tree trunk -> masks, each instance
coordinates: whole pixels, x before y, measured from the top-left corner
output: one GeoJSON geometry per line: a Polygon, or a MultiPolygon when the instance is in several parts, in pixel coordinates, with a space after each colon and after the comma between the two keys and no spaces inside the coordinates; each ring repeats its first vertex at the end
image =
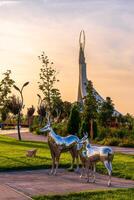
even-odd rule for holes
{"type": "Polygon", "coordinates": [[[90,135],[92,141],[94,137],[93,128],[93,119],[91,119],[90,122],[90,135]]]}
{"type": "Polygon", "coordinates": [[[21,137],[20,128],[20,111],[18,114],[17,125],[18,133],[18,137],[19,141],[21,141],[21,137]]]}

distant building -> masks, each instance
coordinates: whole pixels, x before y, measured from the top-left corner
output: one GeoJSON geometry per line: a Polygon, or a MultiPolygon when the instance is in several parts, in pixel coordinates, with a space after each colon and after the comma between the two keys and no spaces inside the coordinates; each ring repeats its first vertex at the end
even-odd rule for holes
{"type": "MultiPolygon", "coordinates": [[[[85,33],[83,29],[80,33],[79,42],[80,47],[79,54],[79,79],[78,90],[78,94],[77,101],[81,103],[82,105],[84,100],[84,99],[86,96],[87,95],[86,86],[88,79],[87,80],[86,65],[84,52],[85,46],[85,33]]],[[[96,100],[100,102],[104,102],[105,101],[94,88],[94,90],[96,98],[96,100]]],[[[118,115],[117,116],[121,114],[120,112],[119,114],[119,112],[115,110],[114,115],[118,115]]]]}

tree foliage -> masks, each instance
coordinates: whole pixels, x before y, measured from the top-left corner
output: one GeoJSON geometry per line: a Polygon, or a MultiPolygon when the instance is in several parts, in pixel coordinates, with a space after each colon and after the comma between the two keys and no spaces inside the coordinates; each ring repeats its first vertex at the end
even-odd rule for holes
{"type": "Polygon", "coordinates": [[[33,120],[33,115],[35,111],[35,107],[32,105],[31,107],[27,108],[27,112],[28,122],[29,128],[31,124],[32,124],[33,120]]]}
{"type": "Polygon", "coordinates": [[[127,113],[124,117],[124,122],[129,130],[132,130],[134,126],[134,118],[131,114],[127,113]]]}
{"type": "Polygon", "coordinates": [[[91,81],[88,81],[87,86],[87,96],[85,98],[83,112],[83,118],[87,121],[88,121],[92,119],[96,119],[98,111],[98,102],[96,100],[95,94],[96,96],[96,94],[93,88],[93,85],[91,81]]]}
{"type": "Polygon", "coordinates": [[[72,106],[71,102],[65,101],[63,103],[63,117],[66,118],[64,117],[68,118],[70,114],[71,110],[71,106],[72,106]]]}
{"type": "Polygon", "coordinates": [[[12,87],[14,83],[14,81],[11,77],[11,70],[7,70],[3,75],[4,75],[4,77],[0,82],[0,111],[2,120],[5,121],[7,117],[8,113],[7,104],[7,102],[10,97],[12,87]]]}
{"type": "Polygon", "coordinates": [[[47,113],[46,106],[46,105],[43,98],[38,94],[37,95],[39,99],[38,102],[37,112],[39,116],[39,120],[40,126],[42,126],[43,120],[46,116],[46,111],[47,113]]]}
{"type": "Polygon", "coordinates": [[[35,111],[35,107],[32,105],[31,107],[27,108],[27,115],[29,118],[32,117],[35,111]]]}
{"type": "Polygon", "coordinates": [[[56,92],[56,94],[60,91],[54,87],[55,83],[59,81],[56,77],[57,75],[57,73],[55,69],[54,70],[53,62],[50,62],[48,58],[45,54],[44,51],[40,57],[39,55],[39,58],[41,61],[42,66],[40,70],[40,81],[38,82],[39,86],[39,88],[42,92],[44,96],[44,100],[46,104],[47,110],[47,111],[51,113],[52,111],[52,104],[55,92],[56,92]]]}
{"type": "Polygon", "coordinates": [[[55,119],[55,117],[61,118],[60,117],[63,111],[63,101],[62,103],[61,95],[58,89],[53,89],[52,92],[52,107],[51,105],[52,109],[51,107],[52,111],[52,115],[55,119]]]}
{"type": "Polygon", "coordinates": [[[30,82],[25,82],[21,88],[21,89],[15,85],[13,85],[15,89],[19,92],[20,96],[20,98],[15,96],[14,94],[10,99],[8,103],[8,107],[10,111],[11,112],[15,115],[17,115],[17,123],[18,135],[18,139],[21,140],[20,126],[21,120],[21,112],[24,107],[24,102],[23,91],[24,87],[26,87],[29,83],[30,82]]]}
{"type": "Polygon", "coordinates": [[[81,119],[80,121],[80,115],[79,108],[77,104],[74,104],[72,107],[69,118],[67,126],[67,130],[69,134],[77,134],[78,135],[80,124],[81,119]]]}
{"type": "Polygon", "coordinates": [[[8,107],[3,107],[1,110],[1,118],[3,122],[7,119],[9,111],[7,108],[8,107]]]}
{"type": "Polygon", "coordinates": [[[93,121],[97,118],[98,112],[98,102],[96,100],[95,94],[96,96],[96,94],[93,88],[93,85],[91,81],[88,81],[87,86],[87,96],[85,97],[83,111],[82,118],[83,120],[81,128],[81,133],[84,132],[89,132],[87,133],[91,132],[90,133],[92,140],[94,136],[93,135],[93,123],[94,123],[93,121]]]}
{"type": "Polygon", "coordinates": [[[103,102],[100,108],[99,116],[99,120],[102,126],[106,127],[109,126],[110,122],[111,122],[114,111],[114,105],[110,97],[106,97],[106,101],[103,102]]]}
{"type": "Polygon", "coordinates": [[[37,112],[39,115],[40,116],[43,118],[46,116],[46,108],[45,104],[42,104],[38,107],[37,112]]]}
{"type": "Polygon", "coordinates": [[[7,106],[8,110],[14,115],[18,115],[19,112],[21,108],[22,104],[21,99],[20,101],[19,97],[17,97],[14,95],[10,97],[8,101],[7,106]]]}

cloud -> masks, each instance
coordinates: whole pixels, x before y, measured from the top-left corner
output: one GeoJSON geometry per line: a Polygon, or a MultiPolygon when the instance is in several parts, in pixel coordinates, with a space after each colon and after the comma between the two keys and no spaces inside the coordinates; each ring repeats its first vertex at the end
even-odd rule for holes
{"type": "Polygon", "coordinates": [[[10,4],[15,4],[20,2],[20,0],[0,0],[0,7],[6,5],[10,5],[8,4],[12,5],[10,4]]]}

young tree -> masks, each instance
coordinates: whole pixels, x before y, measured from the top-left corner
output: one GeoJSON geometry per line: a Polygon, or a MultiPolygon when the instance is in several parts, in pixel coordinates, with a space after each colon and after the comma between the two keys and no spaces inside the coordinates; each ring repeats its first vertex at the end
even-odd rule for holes
{"type": "Polygon", "coordinates": [[[43,98],[38,94],[37,95],[39,99],[38,100],[37,112],[39,116],[39,125],[42,126],[43,120],[46,116],[46,105],[43,98]]]}
{"type": "Polygon", "coordinates": [[[18,110],[19,108],[17,115],[17,123],[18,135],[18,139],[21,140],[20,126],[21,116],[21,112],[24,107],[24,102],[23,91],[24,87],[26,87],[29,83],[30,82],[25,82],[27,83],[24,83],[22,87],[20,88],[22,89],[18,88],[15,84],[14,87],[19,93],[21,98],[21,100],[18,99],[18,110]]]}
{"type": "Polygon", "coordinates": [[[8,117],[9,111],[6,105],[1,109],[1,119],[3,123],[1,124],[1,128],[4,129],[5,124],[4,123],[8,117]]]}
{"type": "Polygon", "coordinates": [[[61,95],[58,89],[53,89],[52,92],[52,107],[51,105],[52,109],[52,116],[57,119],[58,122],[60,118],[63,111],[63,103],[61,97],[61,95]]]}
{"type": "Polygon", "coordinates": [[[45,104],[41,104],[37,109],[37,112],[39,116],[39,122],[40,126],[42,126],[43,120],[46,116],[46,108],[45,104]]]}
{"type": "MultiPolygon", "coordinates": [[[[17,97],[14,95],[10,97],[7,103],[7,107],[10,113],[11,113],[15,116],[17,116],[18,115],[21,108],[21,100],[17,97]]],[[[18,135],[19,140],[21,140],[21,136],[18,135]]]]}
{"type": "Polygon", "coordinates": [[[83,118],[85,130],[87,129],[87,132],[90,132],[91,139],[95,138],[94,137],[93,128],[93,123],[94,121],[97,117],[98,111],[97,113],[98,109],[98,102],[96,100],[95,94],[96,96],[96,94],[93,88],[93,85],[91,81],[88,81],[87,86],[87,96],[85,98],[83,110],[83,118]],[[90,124],[90,128],[89,126],[90,124]]]}
{"type": "Polygon", "coordinates": [[[1,114],[5,115],[6,114],[8,113],[6,105],[11,93],[11,90],[14,83],[14,81],[11,77],[11,70],[7,70],[3,75],[4,75],[4,77],[0,82],[0,108],[1,114]]]}
{"type": "Polygon", "coordinates": [[[99,113],[99,120],[102,126],[106,127],[109,126],[110,121],[111,122],[114,111],[114,105],[110,97],[106,97],[106,101],[103,102],[100,108],[99,113]]]}
{"type": "Polygon", "coordinates": [[[53,62],[50,62],[48,58],[45,54],[44,51],[41,56],[39,56],[40,61],[41,59],[42,66],[40,70],[40,81],[38,82],[39,84],[39,88],[42,92],[44,96],[44,100],[46,104],[47,109],[47,113],[48,111],[50,115],[52,112],[52,106],[53,94],[54,90],[57,90],[58,92],[58,89],[55,89],[54,84],[55,86],[55,83],[59,81],[56,77],[57,75],[57,73],[53,66],[53,62]]]}
{"type": "Polygon", "coordinates": [[[127,113],[124,117],[124,120],[125,124],[129,130],[132,130],[134,126],[134,118],[131,114],[127,113]]]}
{"type": "Polygon", "coordinates": [[[77,104],[74,104],[72,107],[69,118],[67,126],[67,130],[69,134],[77,134],[77,136],[79,132],[80,122],[81,121],[80,116],[79,108],[77,104]]]}
{"type": "Polygon", "coordinates": [[[9,110],[13,115],[17,115],[18,114],[21,107],[21,99],[20,101],[19,97],[17,97],[14,95],[10,97],[8,101],[7,106],[9,110]]]}
{"type": "Polygon", "coordinates": [[[32,118],[35,111],[35,109],[33,105],[29,108],[27,108],[27,112],[28,122],[29,128],[32,123],[32,118]]]}

